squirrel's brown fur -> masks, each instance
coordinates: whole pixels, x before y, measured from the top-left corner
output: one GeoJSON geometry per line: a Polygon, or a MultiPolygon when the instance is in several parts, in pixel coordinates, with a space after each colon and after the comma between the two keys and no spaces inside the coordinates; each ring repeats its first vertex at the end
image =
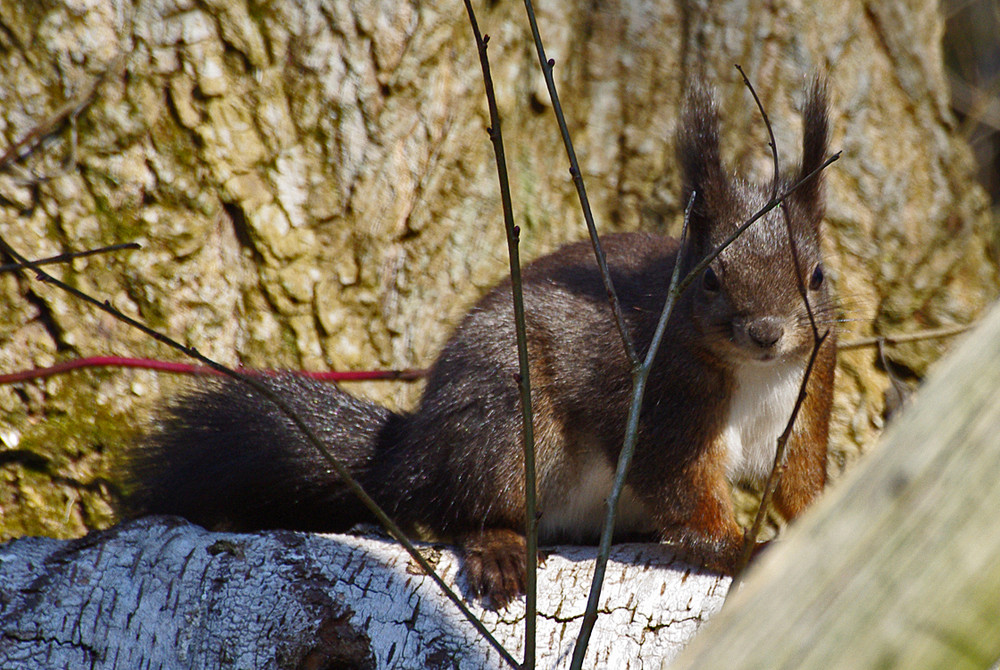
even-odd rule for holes
{"type": "MultiPolygon", "coordinates": [[[[733,571],[743,539],[730,496],[731,480],[765,475],[777,436],[789,416],[813,341],[798,282],[801,275],[821,332],[833,327],[833,308],[821,264],[819,228],[824,209],[819,175],[787,199],[788,226],[777,208],[760,220],[713,262],[677,303],[649,378],[640,420],[638,445],[622,502],[619,526],[623,531],[654,532],[712,570],[733,571]],[[796,269],[789,243],[789,230],[799,258],[796,269]]],[[[500,607],[524,589],[524,509],[522,436],[517,357],[508,280],[488,292],[467,314],[433,365],[421,404],[413,414],[399,415],[330,386],[285,373],[265,382],[289,401],[383,508],[403,526],[428,529],[463,545],[468,587],[500,607]]],[[[593,540],[599,535],[604,500],[622,443],[632,384],[631,370],[588,242],[568,245],[526,266],[523,275],[536,440],[541,542],[593,540]]],[[[209,381],[171,406],[132,464],[137,510],[180,514],[205,525],[242,529],[277,527],[323,531],[342,530],[369,517],[329,467],[279,410],[237,381],[209,381]]],[[[683,264],[688,271],[770,198],[773,184],[758,185],[731,178],[720,161],[717,109],[708,92],[695,86],[689,94],[679,133],[678,154],[685,178],[684,196],[697,192],[683,264]]],[[[677,240],[647,233],[605,235],[603,243],[629,331],[641,355],[648,349],[678,250],[677,240]]],[[[798,514],[823,490],[835,346],[832,333],[821,349],[791,442],[775,505],[790,518],[798,514]]],[[[806,94],[802,164],[793,176],[778,184],[779,190],[817,169],[825,158],[827,132],[825,90],[818,82],[806,94]]]]}

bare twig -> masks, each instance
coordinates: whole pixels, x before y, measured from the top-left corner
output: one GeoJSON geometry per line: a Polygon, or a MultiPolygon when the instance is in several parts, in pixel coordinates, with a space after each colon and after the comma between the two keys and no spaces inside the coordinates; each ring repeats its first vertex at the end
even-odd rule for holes
{"type": "Polygon", "coordinates": [[[690,217],[697,194],[693,191],[685,209],[681,237],[664,306],[644,361],[633,377],[633,392],[624,442],[617,465],[614,482],[606,504],[606,514],[601,536],[592,584],[580,632],[575,644],[571,668],[581,668],[592,631],[597,619],[597,609],[611,547],[617,506],[637,443],[639,418],[647,380],[664,334],[674,306],[681,293],[679,286],[680,271],[690,217]]]}
{"type": "MultiPolygon", "coordinates": [[[[178,362],[153,359],[112,356],[93,356],[66,361],[47,367],[27,369],[0,375],[0,385],[9,384],[43,378],[75,370],[96,367],[117,367],[156,370],[161,372],[194,375],[223,375],[211,367],[178,362]]],[[[887,334],[838,343],[838,351],[884,346],[890,346],[934,339],[946,339],[964,333],[977,326],[973,323],[901,334],[887,334]]],[[[300,375],[323,381],[343,382],[362,381],[416,381],[426,376],[427,369],[405,369],[348,371],[295,371],[300,375]]],[[[276,370],[239,369],[243,374],[276,374],[276,370]]],[[[9,271],[27,267],[20,264],[8,264],[0,268],[9,271]]],[[[32,261],[34,265],[49,262],[50,258],[32,261]]]]}
{"type": "Polygon", "coordinates": [[[30,265],[26,265],[19,263],[12,263],[0,265],[0,273],[10,272],[25,269],[42,265],[62,263],[70,262],[75,259],[99,254],[110,253],[125,250],[133,250],[142,248],[138,243],[123,243],[75,252],[69,252],[50,257],[30,261],[30,265]]]}
{"type": "Polygon", "coordinates": [[[40,141],[57,130],[68,119],[72,119],[79,115],[95,98],[99,87],[106,81],[117,75],[124,67],[127,57],[127,53],[122,53],[113,59],[107,68],[76,96],[63,105],[47,118],[33,128],[20,139],[13,143],[0,157],[0,170],[4,169],[11,163],[27,155],[34,146],[40,141]]]}
{"type": "MultiPolygon", "coordinates": [[[[630,409],[623,448],[619,458],[614,485],[606,503],[608,514],[602,532],[599,551],[595,567],[595,576],[574,654],[571,668],[581,669],[588,639],[596,619],[596,610],[602,585],[599,581],[597,573],[601,568],[602,555],[605,563],[609,554],[615,513],[621,491],[624,487],[624,478],[633,453],[638,431],[638,422],[646,376],[651,368],[659,341],[655,335],[654,340],[640,371],[646,369],[640,378],[638,373],[633,375],[633,399],[630,409]]],[[[825,161],[822,165],[780,193],[737,228],[735,232],[699,263],[680,281],[672,277],[670,290],[656,330],[660,337],[674,302],[714,259],[740,236],[747,228],[783,202],[789,196],[810,179],[839,158],[839,152],[825,161]]],[[[694,200],[693,193],[685,212],[685,228],[694,200]]],[[[680,266],[675,266],[675,274],[680,266]]]]}
{"type": "MultiPolygon", "coordinates": [[[[769,212],[783,203],[785,199],[839,158],[841,154],[837,152],[815,169],[775,196],[739,227],[728,238],[701,261],[694,266],[690,272],[671,289],[672,298],[668,295],[668,304],[683,292],[705,269],[712,261],[738,238],[744,231],[769,212]]],[[[574,652],[572,668],[577,670],[581,669],[588,639],[596,618],[596,609],[601,586],[595,579],[588,602],[588,606],[574,652]]],[[[619,484],[616,470],[616,481],[607,500],[607,506],[612,524],[611,528],[606,524],[602,531],[601,544],[602,550],[606,542],[610,548],[610,536],[613,530],[613,520],[618,499],[622,488],[619,484]]],[[[633,403],[631,407],[625,437],[625,444],[635,440],[638,427],[638,416],[641,405],[634,402],[636,395],[642,392],[637,389],[634,381],[633,393],[633,403]]],[[[622,462],[631,460],[631,452],[624,447],[619,457],[618,471],[622,471],[622,462]]],[[[602,553],[599,549],[598,563],[601,559],[602,553]]],[[[637,372],[632,376],[635,381],[637,372]]]]}
{"type": "MultiPolygon", "coordinates": [[[[644,391],[644,379],[648,374],[640,360],[628,332],[598,236],[581,174],[552,74],[554,62],[546,58],[531,0],[524,0],[539,60],[570,163],[570,169],[574,180],[605,288],[626,353],[632,365],[633,383],[633,402],[638,397],[640,402],[632,405],[623,447],[617,467],[615,484],[607,501],[608,516],[602,534],[597,566],[581,631],[575,647],[571,668],[581,669],[590,634],[594,624],[602,577],[597,574],[603,555],[606,562],[613,530],[616,506],[634,447],[628,450],[627,445],[636,439],[639,412],[644,391]]],[[[807,180],[802,179],[778,198],[776,179],[770,202],[742,226],[716,250],[700,263],[675,287],[676,295],[680,295],[722,250],[731,244],[749,226],[783,201],[786,196],[807,180]]],[[[817,172],[839,158],[838,153],[822,165],[817,172]]],[[[669,298],[664,312],[668,314],[672,304],[669,298]]]]}
{"type": "MultiPolygon", "coordinates": [[[[78,369],[105,367],[145,369],[169,373],[193,375],[224,375],[214,368],[187,363],[150,359],[113,356],[91,356],[64,361],[48,367],[27,369],[0,375],[0,385],[8,384],[44,378],[78,369]]],[[[426,370],[417,369],[397,370],[349,371],[338,372],[334,371],[315,372],[311,371],[297,371],[296,374],[321,381],[376,381],[380,380],[395,381],[414,381],[426,376],[426,370]]],[[[239,368],[241,374],[264,376],[276,374],[276,370],[258,370],[239,368]]]]}
{"type": "MultiPolygon", "coordinates": [[[[771,470],[765,483],[761,499],[754,520],[745,536],[743,548],[740,558],[735,570],[734,581],[730,593],[737,591],[735,587],[753,554],[768,509],[781,478],[787,445],[802,405],[807,397],[807,386],[817,357],[821,347],[831,333],[830,329],[820,335],[813,310],[807,292],[799,260],[799,254],[787,208],[783,200],[780,209],[785,226],[790,251],[796,275],[797,288],[806,309],[813,338],[813,346],[801,381],[797,398],[785,427],[777,441],[774,460],[771,470]]],[[[739,65],[736,66],[754,99],[768,132],[774,164],[773,192],[776,191],[779,178],[778,167],[779,163],[778,152],[770,122],[768,117],[753,86],[739,65]]]]}
{"type": "Polygon", "coordinates": [[[765,484],[758,510],[751,526],[746,535],[742,554],[735,570],[734,579],[727,594],[736,592],[741,577],[754,552],[755,546],[769,506],[780,479],[786,447],[801,407],[807,396],[806,387],[820,349],[832,331],[827,330],[815,340],[804,373],[797,398],[788,421],[778,440],[774,463],[765,484]]]}
{"type": "Polygon", "coordinates": [[[858,349],[882,344],[889,345],[894,345],[926,340],[952,337],[963,333],[975,327],[976,323],[945,327],[895,335],[891,334],[880,336],[869,337],[838,344],[838,350],[858,349]]]}
{"type": "Polygon", "coordinates": [[[764,121],[768,136],[768,145],[771,150],[773,161],[773,173],[771,198],[774,199],[776,195],[780,177],[778,154],[772,127],[763,105],[758,95],[741,66],[737,63],[735,66],[742,78],[745,85],[749,90],[764,121]]]}
{"type": "MultiPolygon", "coordinates": [[[[671,290],[671,294],[678,296],[692,283],[719,254],[733,242],[751,225],[777,206],[812,177],[840,158],[839,152],[825,161],[822,165],[792,185],[766,204],[745,222],[738,227],[734,233],[700,262],[671,290]]],[[[596,614],[597,598],[592,590],[596,588],[599,596],[600,584],[593,585],[580,635],[589,637],[590,631],[587,627],[592,629],[596,614]]],[[[641,406],[632,403],[625,438],[626,443],[635,439],[638,425],[638,412],[641,406]]],[[[613,516],[621,490],[618,484],[616,471],[616,481],[606,503],[609,514],[613,516]]],[[[571,668],[578,670],[582,667],[582,661],[586,643],[581,650],[579,638],[574,652],[574,660],[571,668]]],[[[631,456],[623,446],[618,467],[620,471],[623,459],[630,460],[631,456]]],[[[605,534],[611,534],[606,524],[602,532],[601,547],[610,542],[610,537],[605,540],[605,534]]],[[[668,295],[668,302],[673,298],[668,295]]]]}
{"type": "Polygon", "coordinates": [[[692,269],[680,283],[680,292],[687,288],[711,263],[716,257],[742,235],[744,231],[769,212],[780,205],[786,199],[814,176],[818,174],[840,158],[842,153],[838,151],[832,155],[817,168],[797,181],[763,206],[752,216],[742,224],[722,243],[692,269]]]}
{"type": "Polygon", "coordinates": [[[519,368],[518,381],[521,396],[525,477],[525,491],[526,585],[525,652],[522,668],[530,669],[535,667],[537,588],[537,513],[534,438],[526,328],[518,247],[519,229],[514,223],[509,183],[499,113],[487,53],[488,36],[482,36],[470,0],[464,0],[476,43],[481,65],[491,124],[489,132],[495,155],[508,249],[519,368]]]}
{"type": "MultiPolygon", "coordinates": [[[[193,375],[223,375],[211,367],[178,362],[153,359],[112,356],[94,356],[69,360],[47,367],[27,369],[0,375],[0,385],[14,383],[43,378],[75,370],[96,367],[118,367],[154,370],[169,373],[193,375]]],[[[960,335],[975,327],[977,323],[972,323],[900,334],[890,334],[837,343],[838,351],[903,344],[934,339],[943,339],[960,335]]],[[[406,369],[348,371],[295,371],[300,375],[323,381],[343,382],[362,381],[416,381],[426,376],[427,369],[406,368],[406,369]]],[[[263,370],[241,369],[239,371],[248,374],[275,374],[277,370],[263,370]]],[[[0,265],[0,270],[11,271],[28,267],[20,264],[0,265]]],[[[55,257],[32,261],[32,265],[58,261],[55,257]]]]}
{"type": "Polygon", "coordinates": [[[553,76],[554,60],[546,58],[531,0],[524,0],[526,10],[543,75],[570,164],[570,172],[576,188],[605,289],[625,350],[633,369],[638,368],[641,362],[631,339],[628,334],[627,328],[603,249],[600,244],[597,231],[582,175],[559,99],[553,76]]]}

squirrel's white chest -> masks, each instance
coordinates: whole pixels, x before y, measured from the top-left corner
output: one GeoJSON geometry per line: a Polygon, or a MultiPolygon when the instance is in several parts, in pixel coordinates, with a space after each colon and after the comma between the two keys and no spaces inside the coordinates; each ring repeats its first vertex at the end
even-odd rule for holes
{"type": "Polygon", "coordinates": [[[777,362],[770,365],[746,365],[737,369],[735,377],[735,391],[730,403],[727,418],[721,434],[727,453],[727,474],[731,480],[759,479],[766,477],[773,465],[778,439],[788,422],[798,394],[805,368],[803,361],[777,362]]]}
{"type": "MultiPolygon", "coordinates": [[[[605,456],[594,448],[572,465],[558,468],[562,475],[560,480],[538,488],[548,494],[542,496],[541,505],[543,511],[539,525],[539,538],[544,542],[594,543],[599,539],[606,511],[606,500],[610,494],[616,472],[605,456]]],[[[626,485],[619,500],[616,522],[616,532],[651,532],[653,528],[649,514],[631,487],[626,485]]]]}

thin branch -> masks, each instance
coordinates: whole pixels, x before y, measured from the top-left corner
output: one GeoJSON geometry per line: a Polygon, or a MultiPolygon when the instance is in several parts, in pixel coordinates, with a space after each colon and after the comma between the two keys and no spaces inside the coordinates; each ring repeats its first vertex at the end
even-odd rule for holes
{"type": "Polygon", "coordinates": [[[98,76],[79,94],[63,105],[51,115],[33,128],[20,139],[13,143],[0,157],[0,170],[4,169],[11,163],[27,155],[36,144],[49,135],[57,131],[60,126],[68,119],[76,118],[94,99],[101,84],[115,76],[124,68],[128,53],[122,53],[113,59],[107,68],[98,76]]]}
{"type": "MultiPolygon", "coordinates": [[[[783,218],[796,275],[797,288],[806,308],[815,344],[818,339],[818,330],[799,262],[799,255],[797,245],[791,226],[790,218],[784,200],[779,207],[783,218]]],[[[771,151],[773,160],[772,199],[774,199],[780,179],[778,152],[772,126],[768,116],[754,87],[746,75],[741,66],[737,64],[736,68],[740,73],[745,84],[752,96],[765,125],[769,139],[768,145],[771,151]]],[[[808,379],[803,380],[803,387],[808,379]]]]}
{"type": "Polygon", "coordinates": [[[680,241],[664,306],[644,361],[635,373],[633,379],[633,392],[624,441],[617,465],[614,482],[606,503],[606,514],[602,530],[592,583],[584,616],[581,625],[581,629],[575,644],[571,668],[578,670],[583,667],[584,656],[597,618],[597,610],[611,548],[618,500],[625,485],[625,480],[637,444],[639,420],[647,380],[663,337],[674,306],[682,291],[679,280],[690,217],[697,194],[693,190],[685,209],[680,241]]]}
{"type": "MultiPolygon", "coordinates": [[[[531,0],[524,0],[541,67],[570,162],[572,175],[575,183],[604,284],[621,337],[633,371],[633,399],[642,397],[645,377],[649,370],[644,373],[635,348],[628,333],[621,309],[598,237],[578,163],[559,100],[552,73],[554,62],[546,58],[531,0]]],[[[822,165],[781,194],[777,195],[778,179],[774,180],[771,200],[758,212],[741,226],[722,244],[703,260],[675,287],[677,295],[681,294],[710,263],[751,225],[775,207],[780,205],[787,196],[816,174],[841,157],[838,153],[825,161],[822,165]]],[[[581,668],[596,610],[597,601],[601,588],[600,580],[595,573],[595,579],[588,601],[588,610],[585,616],[580,636],[577,641],[571,668],[581,668]]],[[[621,495],[616,473],[616,484],[608,501],[608,522],[613,530],[617,493],[621,495]]],[[[624,446],[619,458],[617,471],[623,478],[631,459],[631,451],[624,446]]],[[[629,425],[637,425],[641,403],[630,408],[629,425]]],[[[602,546],[611,541],[607,523],[601,538],[602,546]]],[[[626,432],[626,445],[630,435],[626,432]]]]}
{"type": "MultiPolygon", "coordinates": [[[[211,367],[153,359],[110,356],[93,356],[66,361],[47,367],[28,369],[0,375],[0,385],[9,384],[47,377],[78,369],[97,367],[118,367],[153,370],[169,373],[195,375],[223,375],[211,367]]],[[[977,326],[973,323],[899,334],[891,334],[870,337],[844,342],[838,342],[838,351],[858,349],[883,345],[890,346],[934,339],[947,339],[964,333],[977,326]]],[[[353,371],[295,371],[300,375],[323,381],[343,382],[362,381],[416,381],[425,377],[428,371],[424,369],[407,368],[405,369],[353,371]]],[[[278,370],[255,370],[242,367],[239,371],[248,374],[276,374],[278,370]]],[[[1,268],[24,269],[22,264],[10,264],[1,268]]],[[[38,265],[51,259],[42,259],[31,262],[38,265]]]]}
{"type": "Polygon", "coordinates": [[[327,448],[316,434],[291,407],[284,399],[255,377],[241,373],[222,365],[203,355],[195,349],[181,344],[175,340],[126,315],[111,305],[109,301],[101,301],[82,291],[55,278],[21,255],[0,236],[0,250],[33,272],[37,280],[53,285],[138,330],[159,342],[203,363],[214,370],[246,384],[272,403],[300,430],[303,435],[323,457],[352,492],[406,550],[420,567],[455,605],[465,617],[511,667],[517,668],[518,664],[471,611],[462,599],[437,574],[432,567],[401,530],[362,488],[342,463],[327,448]]]}
{"type": "MultiPolygon", "coordinates": [[[[815,317],[808,296],[799,260],[800,260],[796,241],[791,227],[791,223],[785,202],[781,201],[780,210],[783,218],[796,275],[797,288],[806,308],[813,336],[814,344],[819,338],[815,317]]],[[[741,66],[737,64],[736,68],[740,73],[746,86],[750,92],[766,127],[769,139],[768,145],[772,153],[773,163],[772,200],[776,193],[780,179],[778,152],[772,126],[768,116],[754,87],[744,72],[741,66]]],[[[803,381],[803,388],[808,379],[808,375],[803,381]]]]}
{"type": "MultiPolygon", "coordinates": [[[[167,373],[194,375],[224,375],[211,367],[191,364],[153,359],[110,356],[93,356],[64,361],[48,367],[27,369],[0,375],[0,385],[9,384],[43,378],[79,369],[99,367],[117,367],[154,370],[167,373]]],[[[964,333],[977,326],[973,323],[899,334],[887,334],[838,343],[838,351],[851,350],[883,345],[890,346],[935,339],[947,339],[964,333]]],[[[321,381],[343,382],[362,381],[416,381],[426,376],[427,369],[405,368],[407,369],[347,371],[297,371],[295,373],[321,381]]],[[[276,374],[276,370],[242,369],[238,371],[248,374],[276,374]]],[[[0,266],[5,271],[24,269],[28,266],[17,263],[0,266]]],[[[56,261],[57,257],[32,261],[33,266],[56,261]]],[[[99,250],[92,250],[84,253],[95,253],[99,250]]]]}
{"type": "Polygon", "coordinates": [[[977,322],[973,323],[932,329],[903,334],[868,337],[844,343],[838,343],[838,350],[858,349],[882,344],[893,345],[936,339],[952,337],[966,332],[976,326],[977,322]]]}
{"type": "MultiPolygon", "coordinates": [[[[800,262],[800,258],[787,207],[783,200],[780,209],[784,224],[796,277],[797,288],[806,310],[813,339],[813,346],[799,388],[799,392],[784,430],[777,440],[773,464],[768,476],[754,520],[744,539],[741,555],[734,572],[734,582],[729,593],[734,593],[739,580],[752,556],[768,509],[783,473],[787,444],[802,406],[807,396],[807,386],[817,357],[821,347],[831,333],[829,329],[820,336],[814,313],[808,296],[800,262]]],[[[737,65],[746,86],[750,90],[767,129],[774,165],[773,193],[777,188],[779,179],[778,168],[779,162],[778,151],[769,119],[753,86],[739,65],[737,65]]]]}
{"type": "MultiPolygon", "coordinates": [[[[48,367],[33,368],[0,375],[0,385],[9,384],[44,378],[78,369],[106,367],[144,369],[176,374],[197,375],[224,375],[216,369],[206,366],[153,359],[112,356],[91,356],[64,361],[48,367]]],[[[414,381],[426,376],[426,369],[404,369],[402,370],[388,370],[331,372],[297,371],[296,374],[321,381],[373,381],[380,380],[403,381],[414,381]]],[[[241,374],[264,376],[277,374],[277,370],[258,370],[243,368],[237,368],[241,374]]]]}
{"type": "Polygon", "coordinates": [[[743,548],[728,595],[737,591],[740,578],[753,555],[756,545],[756,539],[759,535],[769,506],[780,479],[786,447],[801,407],[807,397],[806,386],[819,351],[832,331],[827,330],[815,340],[808,360],[795,404],[784,430],[778,439],[774,463],[767,479],[754,521],[746,536],[743,548]]]}
{"type": "Polygon", "coordinates": [[[501,124],[487,52],[488,36],[482,37],[470,0],[464,0],[474,36],[481,65],[491,124],[489,135],[494,149],[508,249],[519,368],[517,379],[520,389],[523,425],[523,440],[525,475],[525,492],[526,584],[525,653],[522,667],[528,669],[534,668],[536,651],[537,565],[537,512],[534,437],[526,327],[518,246],[520,232],[514,221],[501,124]]]}
{"type": "MultiPolygon", "coordinates": [[[[700,262],[681,280],[671,290],[672,295],[679,296],[721,252],[736,240],[747,228],[781,203],[804,183],[841,157],[839,151],[828,159],[821,165],[770,201],[744,223],[739,226],[735,232],[700,262]]],[[[631,455],[623,445],[616,473],[616,481],[608,500],[609,516],[613,517],[617,500],[620,493],[618,474],[622,469],[622,460],[631,460],[631,455]]],[[[592,629],[593,623],[588,617],[593,603],[595,617],[597,599],[593,591],[595,587],[599,595],[600,587],[595,581],[588,604],[588,612],[585,614],[581,636],[589,635],[588,625],[592,629]]],[[[629,427],[638,425],[638,415],[641,404],[635,404],[637,383],[633,390],[633,400],[628,419],[629,427]]],[[[582,662],[586,641],[581,649],[579,638],[575,650],[572,668],[579,670],[582,666],[582,662]]],[[[605,539],[606,525],[602,533],[601,543],[610,542],[610,538],[605,539]]],[[[625,439],[627,443],[631,437],[627,429],[625,439]]],[[[673,299],[668,294],[668,302],[673,299]]],[[[685,217],[690,215],[686,210],[685,217]]],[[[631,439],[636,439],[632,434],[631,439]]]]}
{"type": "MultiPolygon", "coordinates": [[[[636,440],[636,435],[630,433],[634,428],[637,433],[639,415],[647,370],[643,373],[644,364],[633,370],[633,402],[630,408],[624,444],[617,466],[615,483],[607,501],[608,517],[602,532],[601,545],[610,544],[617,501],[624,484],[624,476],[630,463],[634,446],[631,450],[627,448],[630,440],[636,440]],[[608,520],[611,524],[609,531],[608,520]]],[[[808,174],[774,197],[738,228],[731,235],[700,262],[681,280],[671,288],[671,295],[680,296],[717,256],[735,241],[744,231],[769,212],[783,203],[785,199],[813,177],[840,158],[841,152],[837,152],[808,174]]],[[[576,644],[571,669],[580,670],[590,633],[596,620],[596,610],[599,596],[602,586],[598,579],[597,571],[601,568],[599,563],[595,567],[595,578],[588,601],[588,605],[581,628],[581,632],[576,644]]],[[[646,360],[651,364],[653,359],[648,355],[646,360]]],[[[668,304],[675,299],[668,296],[668,304]]],[[[685,218],[689,218],[689,212],[685,211],[685,218]]],[[[668,311],[665,304],[664,315],[668,311]]]]}
{"type": "Polygon", "coordinates": [[[75,252],[68,252],[54,256],[31,261],[31,265],[26,265],[19,263],[0,264],[0,273],[11,272],[37,266],[51,264],[64,263],[69,262],[77,258],[81,258],[99,254],[111,253],[123,250],[134,250],[142,248],[138,243],[123,243],[75,252]]]}
{"type": "Polygon", "coordinates": [[[817,168],[797,181],[763,206],[752,216],[742,224],[722,243],[692,269],[680,284],[680,292],[687,288],[711,263],[718,255],[735,241],[750,226],[780,204],[814,176],[821,172],[841,157],[842,152],[838,151],[827,159],[817,168]]]}
{"type": "Polygon", "coordinates": [[[808,315],[813,338],[813,346],[801,381],[797,398],[785,427],[777,442],[774,459],[771,470],[766,480],[761,498],[754,520],[744,539],[744,544],[740,559],[734,571],[735,575],[730,593],[734,593],[741,576],[752,556],[771,501],[782,476],[787,445],[802,405],[807,397],[807,386],[819,351],[832,331],[828,329],[820,335],[810,303],[804,287],[795,244],[792,238],[790,223],[786,208],[782,205],[781,210],[785,220],[801,293],[808,315]]]}
{"type": "Polygon", "coordinates": [[[745,85],[749,90],[762,117],[769,137],[768,146],[770,147],[773,159],[773,173],[771,199],[774,199],[776,195],[780,177],[778,155],[775,138],[772,127],[763,105],[758,95],[741,66],[737,63],[735,66],[742,78],[745,85]]]}
{"type": "Polygon", "coordinates": [[[542,71],[570,164],[570,172],[576,188],[605,289],[625,350],[633,369],[638,368],[641,362],[629,335],[604,252],[600,244],[597,231],[582,175],[562,109],[552,72],[554,65],[554,60],[547,59],[544,50],[531,0],[524,0],[526,10],[542,71]]]}

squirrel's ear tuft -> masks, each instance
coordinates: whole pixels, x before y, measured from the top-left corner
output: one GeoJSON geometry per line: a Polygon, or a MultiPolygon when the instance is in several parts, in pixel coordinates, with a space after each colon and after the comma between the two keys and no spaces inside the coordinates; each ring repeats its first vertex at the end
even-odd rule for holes
{"type": "Polygon", "coordinates": [[[684,101],[681,125],[678,130],[677,151],[683,174],[685,201],[693,190],[702,195],[724,177],[720,154],[719,127],[718,109],[711,91],[699,82],[688,87],[684,101]]]}
{"type": "MultiPolygon", "coordinates": [[[[827,157],[828,129],[827,106],[827,87],[825,78],[817,74],[813,79],[807,91],[803,112],[803,146],[802,161],[798,177],[801,180],[820,168],[827,157]]],[[[821,172],[816,174],[796,191],[796,197],[811,209],[818,211],[822,209],[822,192],[823,178],[821,172]]]]}
{"type": "Polygon", "coordinates": [[[683,186],[683,204],[686,205],[693,191],[697,193],[694,209],[691,220],[693,234],[698,235],[699,221],[711,219],[728,208],[731,195],[731,185],[722,164],[720,149],[719,115],[716,103],[710,90],[701,83],[694,83],[689,86],[685,96],[682,118],[677,137],[677,155],[682,170],[683,186]]]}

